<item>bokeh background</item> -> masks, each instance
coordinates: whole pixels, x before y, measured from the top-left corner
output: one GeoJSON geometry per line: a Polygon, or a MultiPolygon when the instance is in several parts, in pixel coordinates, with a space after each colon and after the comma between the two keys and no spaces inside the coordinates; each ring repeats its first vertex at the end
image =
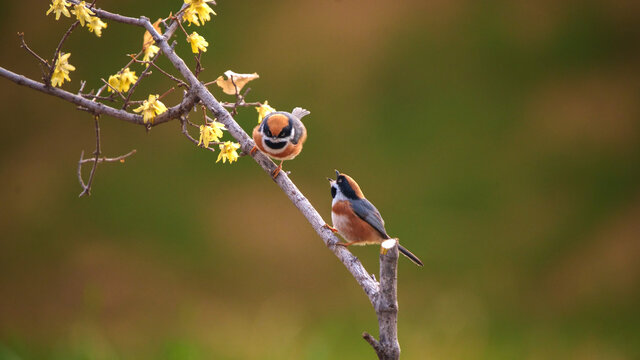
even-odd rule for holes
{"type": "MultiPolygon", "coordinates": [[[[295,182],[326,219],[330,217],[329,189],[325,179],[336,168],[353,176],[386,219],[388,230],[426,262],[422,269],[401,258],[399,266],[399,333],[404,359],[639,359],[640,351],[640,4],[636,1],[476,1],[460,0],[220,1],[214,21],[196,30],[209,41],[202,78],[210,81],[226,70],[260,73],[248,97],[286,111],[302,105],[313,113],[304,119],[310,135],[302,155],[285,165],[295,182]]],[[[328,250],[282,192],[256,164],[246,157],[232,165],[215,164],[216,155],[199,149],[183,137],[176,122],[146,130],[108,117],[102,120],[103,152],[111,157],[137,148],[138,153],[124,163],[99,166],[91,198],[81,198],[75,169],[81,150],[94,151],[92,118],[64,102],[0,79],[0,359],[373,359],[375,354],[359,334],[378,331],[372,307],[353,279],[328,250]]],[[[15,32],[24,31],[30,47],[49,58],[71,20],[44,16],[49,1],[2,1],[0,5],[0,66],[39,79],[38,65],[19,45],[15,32]]],[[[76,69],[65,89],[76,92],[82,78],[93,88],[127,62],[125,54],[139,51],[143,31],[111,22],[100,40],[83,28],[76,31],[64,47],[76,69]]],[[[99,6],[124,14],[157,18],[179,8],[181,1],[98,1],[99,6]]],[[[158,74],[144,81],[136,97],[165,91],[170,82],[158,74]]],[[[371,272],[377,272],[377,247],[353,249],[371,272]]],[[[249,107],[236,117],[247,132],[256,124],[257,112],[249,107]]],[[[178,51],[193,65],[187,43],[179,36],[178,51]]],[[[166,61],[159,62],[167,70],[175,72],[166,61]]],[[[214,88],[220,99],[230,99],[214,88]]]]}

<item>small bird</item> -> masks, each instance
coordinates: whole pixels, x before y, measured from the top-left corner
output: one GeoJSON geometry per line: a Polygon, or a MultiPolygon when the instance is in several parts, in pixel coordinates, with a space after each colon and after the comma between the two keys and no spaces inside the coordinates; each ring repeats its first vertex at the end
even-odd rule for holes
{"type": "MultiPolygon", "coordinates": [[[[346,247],[352,245],[358,245],[379,244],[386,240],[391,238],[385,230],[384,221],[376,207],[366,199],[358,184],[351,177],[336,170],[336,180],[327,178],[330,182],[331,187],[332,205],[332,216],[333,228],[327,224],[324,225],[332,231],[338,233],[348,242],[337,244],[346,247]]],[[[399,251],[417,265],[423,266],[422,261],[408,250],[402,246],[398,245],[399,251]]]]}
{"type": "Polygon", "coordinates": [[[255,144],[254,148],[251,150],[251,154],[255,153],[258,149],[272,158],[281,161],[279,165],[272,173],[274,180],[282,169],[282,164],[284,160],[290,160],[296,157],[302,150],[303,144],[306,140],[307,136],[307,132],[305,127],[300,119],[309,114],[310,112],[297,106],[291,113],[280,111],[269,113],[253,131],[253,137],[255,144]]]}

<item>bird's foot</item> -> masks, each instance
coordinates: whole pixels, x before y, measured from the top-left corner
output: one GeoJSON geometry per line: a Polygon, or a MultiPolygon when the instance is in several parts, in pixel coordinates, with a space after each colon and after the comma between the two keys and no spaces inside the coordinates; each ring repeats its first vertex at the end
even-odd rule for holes
{"type": "Polygon", "coordinates": [[[274,180],[277,176],[278,176],[282,169],[282,161],[277,168],[272,172],[272,176],[274,180]]]}
{"type": "Polygon", "coordinates": [[[338,230],[337,229],[333,227],[328,224],[327,225],[326,223],[322,226],[330,230],[334,233],[338,233],[338,230]]]}

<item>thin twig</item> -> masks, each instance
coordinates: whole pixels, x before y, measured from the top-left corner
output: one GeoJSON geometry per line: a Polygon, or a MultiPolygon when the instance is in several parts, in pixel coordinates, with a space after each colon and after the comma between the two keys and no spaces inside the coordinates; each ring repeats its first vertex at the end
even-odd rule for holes
{"type": "Polygon", "coordinates": [[[118,94],[124,101],[125,99],[125,98],[123,94],[117,89],[115,88],[110,84],[103,78],[101,78],[101,80],[106,86],[112,90],[112,92],[118,94]]]}
{"type": "Polygon", "coordinates": [[[202,66],[201,60],[202,52],[203,51],[199,50],[197,56],[195,56],[196,65],[195,68],[194,73],[196,77],[196,79],[199,75],[204,69],[202,66]]]}
{"type": "MultiPolygon", "coordinates": [[[[174,91],[179,85],[172,87],[159,96],[158,99],[159,100],[163,99],[166,96],[174,91]]],[[[134,102],[129,102],[132,103],[134,102]]]]}
{"type": "Polygon", "coordinates": [[[95,133],[96,139],[96,149],[94,152],[95,157],[94,159],[92,168],[87,182],[79,196],[80,197],[87,195],[90,195],[91,187],[94,177],[97,166],[99,162],[99,157],[101,153],[100,136],[99,115],[95,115],[94,118],[95,133]]]}
{"type": "Polygon", "coordinates": [[[363,339],[369,343],[373,348],[377,355],[378,354],[382,353],[382,348],[379,342],[371,335],[368,332],[364,332],[362,335],[363,339]]]}
{"type": "Polygon", "coordinates": [[[137,63],[145,64],[149,64],[153,66],[170,79],[176,82],[181,86],[188,88],[188,84],[165,71],[152,61],[144,61],[135,59],[133,60],[137,63]]]}
{"type": "Polygon", "coordinates": [[[84,155],[84,150],[82,150],[81,153],[80,159],[78,162],[78,169],[77,171],[78,179],[83,189],[83,192],[86,187],[86,186],[82,177],[82,167],[84,155]]]}
{"type": "MultiPolygon", "coordinates": [[[[99,164],[100,163],[105,162],[119,162],[121,163],[125,161],[125,159],[135,154],[138,150],[134,149],[133,150],[126,154],[116,157],[112,158],[102,157],[98,159],[99,164]]],[[[88,159],[81,159],[80,163],[84,164],[86,163],[95,162],[95,158],[90,158],[88,159]]]]}
{"type": "MultiPolygon", "coordinates": [[[[209,147],[199,146],[200,142],[191,136],[188,131],[186,126],[188,121],[190,123],[186,118],[186,117],[182,116],[180,119],[181,125],[181,131],[184,136],[190,141],[199,147],[213,152],[217,151],[213,148],[209,147]]],[[[224,143],[222,142],[210,142],[210,144],[217,145],[224,143]]]]}
{"type": "Polygon", "coordinates": [[[79,94],[84,98],[94,100],[98,100],[111,101],[115,101],[115,99],[111,96],[107,97],[103,96],[98,96],[90,94],[79,94]]]}
{"type": "MultiPolygon", "coordinates": [[[[48,69],[50,69],[50,64],[31,49],[29,48],[24,39],[24,33],[22,32],[18,32],[18,37],[20,38],[21,42],[21,48],[23,48],[38,60],[43,65],[48,69]]],[[[43,74],[44,78],[45,74],[43,74]]]]}
{"type": "Polygon", "coordinates": [[[52,65],[50,66],[50,70],[45,82],[47,85],[51,85],[51,79],[57,64],[59,54],[61,50],[62,46],[67,39],[71,33],[78,25],[80,23],[77,19],[69,28],[65,33],[61,39],[54,53],[52,61],[52,65]]]}
{"type": "MultiPolygon", "coordinates": [[[[140,75],[137,80],[131,87],[127,93],[126,99],[125,97],[124,99],[124,103],[121,109],[125,111],[129,104],[129,101],[134,91],[143,78],[151,74],[150,67],[146,67],[140,75]]],[[[151,61],[155,61],[158,58],[159,54],[156,54],[153,60],[151,61]]]]}

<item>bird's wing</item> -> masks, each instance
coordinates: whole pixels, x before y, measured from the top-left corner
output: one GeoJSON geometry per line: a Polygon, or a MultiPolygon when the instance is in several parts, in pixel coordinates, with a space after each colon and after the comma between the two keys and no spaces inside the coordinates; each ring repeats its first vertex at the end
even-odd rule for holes
{"type": "Polygon", "coordinates": [[[357,216],[364,220],[379,232],[383,237],[388,238],[389,237],[385,230],[384,221],[376,207],[370,202],[366,199],[362,198],[364,199],[350,200],[352,207],[357,216]]]}
{"type": "MultiPolygon", "coordinates": [[[[293,126],[295,130],[295,133],[293,138],[292,141],[294,144],[298,144],[302,138],[303,143],[306,138],[306,128],[305,128],[303,123],[296,117],[295,116],[292,120],[293,126]]],[[[295,108],[298,109],[300,108],[295,108]]]]}

